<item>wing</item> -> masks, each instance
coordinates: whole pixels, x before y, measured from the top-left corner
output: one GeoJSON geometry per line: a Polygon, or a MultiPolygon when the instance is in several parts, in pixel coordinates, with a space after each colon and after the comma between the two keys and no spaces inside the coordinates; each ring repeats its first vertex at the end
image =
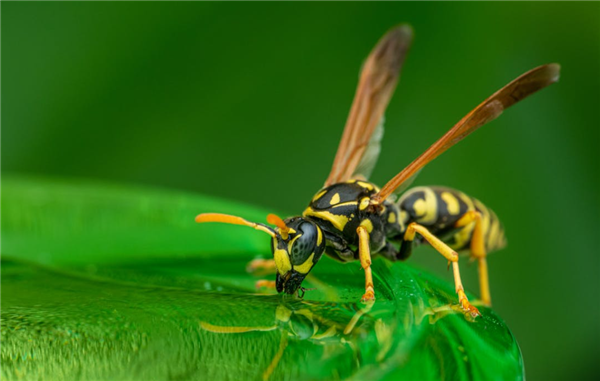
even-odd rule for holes
{"type": "Polygon", "coordinates": [[[374,131],[371,136],[359,162],[352,174],[351,177],[355,178],[368,179],[370,176],[377,162],[381,149],[381,143],[384,133],[384,117],[382,116],[374,131]]]}
{"type": "Polygon", "coordinates": [[[407,25],[400,25],[387,33],[378,43],[368,57],[363,66],[355,96],[334,161],[331,171],[324,186],[344,181],[357,174],[357,168],[361,171],[360,175],[367,177],[372,169],[378,157],[381,137],[383,133],[382,120],[383,114],[395,89],[399,76],[399,72],[412,40],[412,28],[407,25]],[[376,128],[381,124],[381,129],[376,128]],[[379,134],[375,133],[378,129],[379,134]]]}
{"type": "Polygon", "coordinates": [[[548,64],[533,69],[520,76],[492,95],[468,114],[443,136],[384,186],[379,193],[372,197],[373,203],[379,203],[383,201],[408,179],[412,177],[419,170],[446,150],[483,125],[497,118],[504,110],[528,96],[549,85],[558,81],[560,72],[560,64],[548,64]]]}

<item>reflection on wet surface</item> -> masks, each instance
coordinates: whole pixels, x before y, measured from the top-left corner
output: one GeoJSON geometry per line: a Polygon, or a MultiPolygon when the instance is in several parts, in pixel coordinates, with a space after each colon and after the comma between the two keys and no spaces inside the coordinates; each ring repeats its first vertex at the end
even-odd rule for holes
{"type": "Polygon", "coordinates": [[[356,360],[352,365],[356,367],[360,366],[362,358],[358,341],[363,340],[372,332],[381,333],[376,336],[380,348],[390,347],[386,345],[382,346],[380,341],[389,342],[390,334],[384,330],[385,324],[379,319],[376,325],[372,316],[364,316],[372,309],[373,303],[363,306],[358,306],[354,304],[345,304],[282,300],[276,308],[274,318],[274,326],[253,326],[245,327],[238,325],[229,326],[215,325],[208,322],[200,321],[201,327],[207,331],[220,334],[238,334],[252,332],[278,330],[281,334],[279,349],[262,375],[263,380],[269,379],[276,368],[287,346],[297,341],[309,341],[313,344],[323,346],[323,354],[320,360],[326,362],[331,359],[335,359],[338,353],[348,352],[356,360]]]}
{"type": "MultiPolygon", "coordinates": [[[[263,380],[270,379],[278,365],[287,347],[295,345],[298,341],[307,341],[314,345],[323,346],[322,353],[319,358],[319,368],[331,361],[335,362],[343,355],[352,357],[350,372],[367,363],[379,363],[385,359],[394,344],[394,334],[397,329],[393,310],[376,309],[372,315],[374,301],[366,304],[331,303],[297,300],[287,300],[282,297],[274,312],[273,324],[266,326],[243,326],[247,319],[240,316],[240,321],[228,326],[216,324],[206,321],[200,321],[200,325],[204,330],[217,334],[241,335],[251,332],[260,332],[279,331],[281,336],[279,347],[271,362],[262,375],[263,380]],[[368,350],[364,351],[366,343],[368,350]]],[[[412,324],[420,324],[424,321],[429,324],[434,324],[439,320],[450,314],[460,314],[473,321],[471,314],[465,314],[459,306],[449,304],[435,308],[426,307],[422,305],[414,309],[414,317],[404,316],[404,330],[408,330],[412,324]]]]}
{"type": "Polygon", "coordinates": [[[482,308],[483,317],[469,319],[453,304],[454,294],[451,288],[407,266],[389,266],[383,262],[375,261],[377,302],[366,305],[358,302],[363,284],[359,268],[324,262],[308,283],[317,290],[307,292],[304,299],[258,292],[253,286],[257,278],[246,274],[244,263],[228,262],[226,275],[220,263],[194,260],[125,265],[89,269],[52,270],[15,262],[2,261],[2,375],[4,379],[138,379],[224,380],[351,379],[455,379],[461,377],[481,379],[493,372],[496,378],[522,378],[522,366],[519,349],[511,334],[490,309],[482,308]]]}

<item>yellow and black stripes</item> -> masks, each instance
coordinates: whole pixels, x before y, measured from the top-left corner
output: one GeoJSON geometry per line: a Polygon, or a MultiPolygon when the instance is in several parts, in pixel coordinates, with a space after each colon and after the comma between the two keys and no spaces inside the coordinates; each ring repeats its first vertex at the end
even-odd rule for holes
{"type": "Polygon", "coordinates": [[[302,292],[301,283],[324,253],[333,258],[345,262],[360,260],[365,273],[365,291],[364,302],[374,299],[374,287],[370,268],[372,256],[380,255],[392,260],[403,260],[409,257],[413,247],[419,244],[436,242],[436,248],[453,263],[457,287],[463,308],[468,308],[468,302],[464,296],[459,276],[456,252],[467,249],[478,260],[482,298],[488,304],[490,299],[486,263],[487,253],[502,248],[505,244],[503,229],[495,213],[477,200],[453,189],[441,187],[417,187],[407,191],[396,204],[386,200],[380,204],[372,201],[379,188],[367,181],[354,179],[347,182],[335,184],[319,191],[313,198],[301,217],[292,217],[284,220],[270,216],[270,222],[277,226],[273,231],[273,252],[277,276],[275,284],[277,291],[289,293],[302,292]],[[454,252],[452,258],[446,256],[454,252]]]}
{"type": "Polygon", "coordinates": [[[483,234],[483,238],[485,245],[485,249],[487,253],[504,248],[506,245],[506,240],[503,228],[498,218],[494,212],[479,201],[480,200],[473,199],[476,210],[481,213],[481,221],[483,234]]]}
{"type": "MultiPolygon", "coordinates": [[[[457,228],[456,224],[467,212],[478,211],[481,215],[481,227],[484,239],[485,249],[488,253],[503,248],[506,243],[503,229],[500,222],[495,213],[476,199],[472,198],[457,190],[438,186],[434,187],[418,187],[410,189],[402,196],[398,202],[399,209],[405,225],[414,222],[424,226],[435,235],[439,237],[452,248],[457,251],[469,249],[475,225],[474,222],[457,228]]],[[[410,253],[405,251],[404,256],[410,253]]]]}
{"type": "Polygon", "coordinates": [[[491,305],[491,298],[489,288],[489,280],[486,257],[489,252],[500,249],[506,245],[503,229],[495,213],[476,199],[470,197],[459,191],[443,187],[417,187],[406,192],[397,203],[404,222],[408,227],[405,233],[399,235],[393,239],[400,244],[400,248],[396,255],[396,260],[403,260],[409,257],[415,244],[428,243],[441,253],[452,263],[455,277],[456,288],[461,306],[473,314],[478,312],[470,305],[464,293],[458,270],[458,260],[457,251],[468,251],[471,257],[477,260],[479,273],[480,293],[482,302],[487,305],[491,305]],[[415,232],[421,233],[416,237],[415,232]]]}

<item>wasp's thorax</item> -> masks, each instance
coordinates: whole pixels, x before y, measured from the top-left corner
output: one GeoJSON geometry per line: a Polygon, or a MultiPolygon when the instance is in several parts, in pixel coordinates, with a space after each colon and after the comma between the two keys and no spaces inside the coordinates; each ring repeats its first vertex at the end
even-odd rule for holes
{"type": "Polygon", "coordinates": [[[289,294],[295,293],[300,287],[304,279],[316,263],[321,257],[324,251],[325,243],[322,230],[314,223],[300,217],[293,217],[285,220],[285,227],[278,227],[276,230],[276,237],[273,237],[272,244],[273,253],[277,269],[276,286],[278,292],[285,292],[289,294]]]}

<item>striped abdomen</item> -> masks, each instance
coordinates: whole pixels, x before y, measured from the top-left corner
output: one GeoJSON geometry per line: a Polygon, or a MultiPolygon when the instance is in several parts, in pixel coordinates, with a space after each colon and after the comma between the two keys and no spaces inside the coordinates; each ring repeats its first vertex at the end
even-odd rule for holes
{"type": "Polygon", "coordinates": [[[482,217],[481,221],[485,244],[485,248],[488,253],[503,248],[506,244],[504,230],[496,214],[478,200],[468,196],[459,191],[444,187],[433,186],[429,187],[418,187],[410,189],[398,200],[401,217],[405,227],[413,221],[428,228],[430,232],[437,236],[457,251],[469,248],[475,223],[471,223],[461,228],[456,228],[455,224],[466,212],[475,210],[480,212],[482,217]]]}

